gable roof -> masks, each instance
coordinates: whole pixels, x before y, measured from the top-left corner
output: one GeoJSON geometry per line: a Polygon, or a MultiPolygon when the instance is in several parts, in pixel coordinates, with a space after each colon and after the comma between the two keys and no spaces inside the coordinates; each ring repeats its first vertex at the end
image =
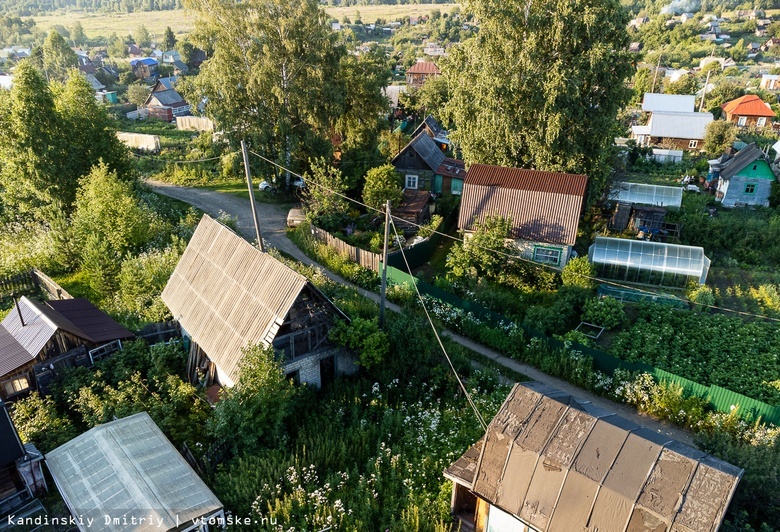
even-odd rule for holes
{"type": "Polygon", "coordinates": [[[449,143],[448,138],[448,133],[430,113],[412,133],[411,136],[413,138],[423,133],[426,129],[430,130],[434,139],[449,143]]]}
{"type": "Polygon", "coordinates": [[[391,164],[396,165],[398,161],[408,150],[412,150],[424,161],[431,171],[436,171],[445,159],[445,155],[432,139],[426,133],[415,137],[392,159],[391,164]]]}
{"type": "Polygon", "coordinates": [[[650,136],[655,137],[699,140],[703,140],[707,125],[715,119],[711,113],[655,111],[652,115],[647,126],[635,126],[647,128],[650,136]]]}
{"type": "Polygon", "coordinates": [[[157,79],[152,89],[152,92],[160,92],[165,90],[169,90],[173,89],[178,80],[178,76],[169,76],[167,77],[162,77],[157,79]]]}
{"type": "Polygon", "coordinates": [[[430,62],[422,61],[416,63],[406,70],[406,74],[439,74],[441,73],[439,69],[434,62],[430,62]]]}
{"type": "Polygon", "coordinates": [[[255,343],[271,344],[277,332],[308,280],[273,257],[260,251],[226,227],[204,214],[162,294],[162,298],[175,318],[215,364],[235,382],[237,378],[242,348],[255,343]]]}
{"type": "Polygon", "coordinates": [[[723,104],[721,107],[727,114],[732,114],[742,116],[774,117],[775,113],[770,109],[769,105],[762,100],[756,94],[749,94],[723,104]]]}
{"type": "Polygon", "coordinates": [[[86,73],[85,76],[87,80],[90,84],[92,86],[93,90],[101,90],[106,88],[106,86],[99,81],[92,73],[86,73]]]}
{"type": "Polygon", "coordinates": [[[742,170],[750,164],[759,159],[764,160],[765,158],[764,154],[753,142],[751,144],[739,151],[734,157],[722,164],[719,174],[721,178],[728,180],[739,173],[742,170]]]}
{"type": "Polygon", "coordinates": [[[142,64],[150,66],[157,66],[159,65],[158,61],[152,58],[143,58],[131,60],[130,63],[133,68],[139,64],[142,64]]]}
{"type": "Polygon", "coordinates": [[[136,414],[95,427],[46,454],[46,463],[65,502],[73,515],[83,518],[78,528],[85,530],[85,524],[93,520],[90,530],[135,531],[172,530],[196,518],[211,515],[222,509],[222,504],[187,463],[146,412],[136,414]],[[126,524],[105,524],[105,516],[119,518],[126,517],[126,524]],[[130,524],[133,518],[148,518],[139,524],[130,524]]]}
{"type": "Polygon", "coordinates": [[[188,105],[181,95],[174,89],[170,89],[150,93],[144,105],[145,106],[155,105],[155,100],[158,105],[168,107],[179,107],[188,105]]]}
{"type": "Polygon", "coordinates": [[[72,298],[74,299],[51,300],[46,303],[81,331],[81,336],[97,344],[117,340],[132,339],[134,335],[129,330],[122,326],[86,299],[82,298],[72,298]]]}
{"type": "Polygon", "coordinates": [[[645,93],[642,106],[643,111],[650,112],[664,111],[671,112],[694,112],[695,106],[695,95],[678,95],[650,93],[645,93]]]}
{"type": "Polygon", "coordinates": [[[662,435],[639,426],[610,412],[538,383],[516,384],[490,424],[480,445],[478,459],[473,448],[445,471],[445,476],[467,487],[483,499],[540,530],[678,530],[715,531],[719,527],[742,474],[743,470],[662,435]]]}
{"type": "Polygon", "coordinates": [[[575,243],[578,224],[588,178],[583,175],[550,172],[477,164],[473,164],[468,170],[463,189],[458,228],[472,231],[476,222],[483,222],[489,216],[501,216],[512,219],[513,237],[526,240],[571,245],[575,243]]]}

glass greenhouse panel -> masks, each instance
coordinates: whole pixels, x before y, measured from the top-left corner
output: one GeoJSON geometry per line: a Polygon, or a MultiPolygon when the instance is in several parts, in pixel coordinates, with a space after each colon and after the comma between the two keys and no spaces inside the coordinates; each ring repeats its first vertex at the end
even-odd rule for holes
{"type": "Polygon", "coordinates": [[[662,206],[679,208],[681,206],[683,189],[680,187],[674,187],[622,182],[617,184],[609,196],[619,202],[662,206]]]}
{"type": "Polygon", "coordinates": [[[595,243],[589,248],[589,259],[595,266],[599,276],[627,282],[683,288],[690,279],[701,284],[705,283],[711,261],[704,255],[704,248],[637,240],[602,237],[597,237],[595,243]]]}

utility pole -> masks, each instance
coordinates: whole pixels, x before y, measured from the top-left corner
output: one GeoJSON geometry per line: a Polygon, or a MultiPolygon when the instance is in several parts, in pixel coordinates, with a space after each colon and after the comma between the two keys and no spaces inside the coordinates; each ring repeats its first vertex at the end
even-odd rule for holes
{"type": "Polygon", "coordinates": [[[388,250],[389,229],[390,221],[390,200],[387,200],[385,209],[386,211],[385,221],[384,242],[382,265],[381,285],[379,326],[383,329],[384,327],[384,322],[386,299],[386,282],[387,272],[388,250]]]}
{"type": "Polygon", "coordinates": [[[261,252],[265,252],[263,240],[261,234],[259,220],[256,208],[251,176],[249,166],[247,149],[244,141],[242,139],[241,146],[243,156],[243,160],[249,193],[249,197],[259,248],[261,252]]]}
{"type": "Polygon", "coordinates": [[[707,75],[704,86],[702,90],[702,97],[700,102],[699,111],[701,113],[703,109],[704,103],[706,97],[707,91],[707,87],[710,77],[712,70],[710,69],[707,74],[707,75]]]}
{"type": "Polygon", "coordinates": [[[662,54],[659,54],[658,60],[654,75],[653,82],[651,90],[651,93],[654,93],[654,91],[658,74],[659,68],[660,70],[660,65],[662,54]]]}

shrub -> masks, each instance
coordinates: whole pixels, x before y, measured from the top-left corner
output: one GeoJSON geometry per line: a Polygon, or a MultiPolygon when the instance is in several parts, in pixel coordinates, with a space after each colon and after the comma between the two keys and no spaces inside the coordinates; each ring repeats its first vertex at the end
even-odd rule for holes
{"type": "Polygon", "coordinates": [[[591,298],[586,301],[583,309],[582,320],[586,322],[601,326],[607,329],[613,329],[623,324],[626,319],[623,303],[613,298],[607,297],[601,297],[597,298],[591,298]]]}
{"type": "Polygon", "coordinates": [[[701,312],[709,312],[716,302],[712,288],[705,285],[697,285],[688,290],[687,295],[688,299],[693,303],[694,310],[701,312]]]}
{"type": "Polygon", "coordinates": [[[358,354],[361,366],[368,368],[380,364],[385,358],[388,352],[389,346],[387,335],[379,329],[378,319],[369,319],[355,318],[350,322],[340,319],[330,331],[329,338],[338,344],[353,350],[358,354]]]}
{"type": "Polygon", "coordinates": [[[588,289],[593,289],[596,283],[594,279],[596,275],[595,267],[589,260],[587,256],[582,256],[573,258],[567,262],[561,273],[561,279],[564,286],[573,286],[588,289]]]}

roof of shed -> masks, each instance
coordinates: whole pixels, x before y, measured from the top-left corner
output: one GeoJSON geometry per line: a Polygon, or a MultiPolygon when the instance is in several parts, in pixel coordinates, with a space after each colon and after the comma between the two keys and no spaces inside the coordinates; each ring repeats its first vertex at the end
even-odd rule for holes
{"type": "Polygon", "coordinates": [[[760,97],[754,94],[749,94],[723,104],[721,107],[727,114],[734,114],[740,116],[774,117],[775,113],[771,109],[767,103],[763,101],[760,97]]]}
{"type": "Polygon", "coordinates": [[[643,111],[652,112],[664,111],[673,112],[693,112],[695,108],[695,95],[677,95],[667,94],[645,93],[642,106],[643,111]]]}
{"type": "Polygon", "coordinates": [[[116,340],[132,339],[134,335],[127,329],[119,324],[85,298],[73,298],[75,299],[52,300],[47,302],[48,305],[76,326],[82,333],[81,335],[96,344],[116,340]]]}
{"type": "Polygon", "coordinates": [[[440,71],[436,64],[432,62],[421,61],[416,63],[406,70],[406,73],[419,74],[440,74],[440,71]]]}
{"type": "Polygon", "coordinates": [[[176,107],[187,105],[187,103],[181,95],[175,89],[162,90],[164,91],[151,92],[146,101],[145,106],[150,105],[153,100],[157,100],[161,106],[176,107]]]}
{"type": "Polygon", "coordinates": [[[222,224],[204,214],[162,294],[162,298],[173,315],[215,364],[236,382],[243,347],[258,343],[270,345],[283,321],[303,289],[308,283],[307,279],[268,254],[260,251],[222,224]]]}
{"type": "Polygon", "coordinates": [[[759,159],[765,160],[764,153],[753,143],[741,150],[733,157],[721,165],[720,172],[720,177],[724,179],[729,179],[737,174],[750,164],[759,159]]]}
{"type": "Polygon", "coordinates": [[[587,176],[574,174],[557,173],[479,164],[474,164],[469,169],[464,183],[459,220],[459,229],[472,230],[476,222],[482,223],[489,216],[500,216],[512,219],[513,237],[533,241],[566,244],[574,244],[581,210],[587,184],[587,176]]]}
{"type": "Polygon", "coordinates": [[[415,137],[394,157],[391,163],[395,165],[398,159],[409,150],[413,150],[424,161],[431,171],[436,171],[446,158],[444,154],[431,137],[426,134],[422,134],[415,137]]]}
{"type": "Polygon", "coordinates": [[[223,505],[187,463],[145,411],[95,427],[46,454],[46,462],[60,492],[71,512],[84,520],[93,519],[97,530],[132,531],[171,530],[198,517],[209,515],[221,509],[223,505]],[[105,525],[105,516],[116,518],[127,517],[127,523],[105,525]],[[153,518],[141,524],[130,524],[131,517],[153,518]],[[158,519],[162,520],[163,526],[158,526],[158,519]]]}
{"type": "Polygon", "coordinates": [[[682,112],[676,112],[656,111],[652,115],[648,124],[649,128],[649,136],[655,137],[702,140],[705,134],[706,126],[714,120],[712,113],[682,112]]]}
{"type": "Polygon", "coordinates": [[[479,456],[474,467],[473,448],[445,471],[445,476],[464,485],[485,500],[540,530],[672,530],[705,532],[717,530],[743,472],[739,468],[637,425],[610,412],[538,383],[516,384],[488,428],[479,448],[479,456]]]}

